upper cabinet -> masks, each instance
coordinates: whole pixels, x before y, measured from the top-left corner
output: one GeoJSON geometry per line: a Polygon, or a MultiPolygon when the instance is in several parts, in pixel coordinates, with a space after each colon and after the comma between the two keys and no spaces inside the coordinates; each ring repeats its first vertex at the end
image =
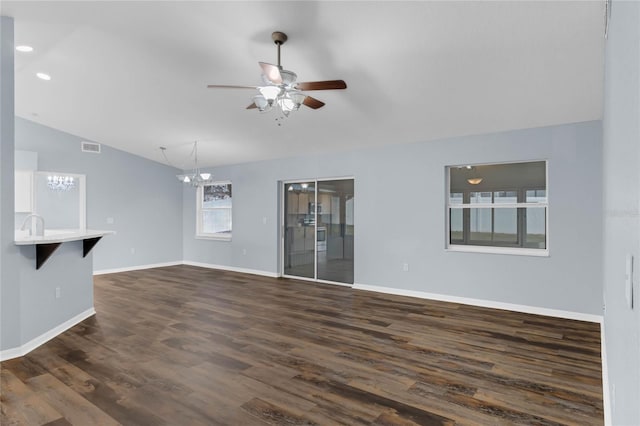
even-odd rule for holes
{"type": "Polygon", "coordinates": [[[29,213],[33,211],[33,180],[34,174],[32,170],[15,170],[15,213],[29,213]]]}

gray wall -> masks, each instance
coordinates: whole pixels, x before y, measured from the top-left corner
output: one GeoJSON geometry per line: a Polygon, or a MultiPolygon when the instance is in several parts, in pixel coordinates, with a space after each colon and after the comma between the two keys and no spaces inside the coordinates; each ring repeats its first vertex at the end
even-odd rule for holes
{"type": "Polygon", "coordinates": [[[175,177],[176,169],[102,145],[102,152],[98,154],[81,152],[81,138],[20,118],[16,118],[16,149],[38,152],[38,168],[43,171],[86,174],[87,213],[87,229],[113,230],[117,234],[104,237],[94,249],[94,270],[100,270],[178,261],[182,260],[182,186],[175,177]],[[114,224],[107,223],[108,218],[113,218],[114,224]]]}
{"type": "Polygon", "coordinates": [[[13,267],[19,257],[17,248],[14,244],[14,135],[14,23],[12,18],[0,16],[0,350],[19,346],[21,342],[20,323],[20,290],[18,269],[13,267]]]}
{"type": "Polygon", "coordinates": [[[92,253],[83,259],[83,241],[76,241],[61,244],[55,252],[40,269],[36,270],[35,263],[36,250],[34,245],[24,246],[18,248],[20,255],[13,266],[20,271],[20,306],[21,344],[25,344],[93,307],[93,286],[92,253]],[[56,298],[56,288],[60,288],[60,298],[56,298]]]}
{"type": "Polygon", "coordinates": [[[612,397],[613,425],[640,425],[640,419],[640,272],[640,158],[640,3],[633,1],[627,2],[613,1],[609,35],[606,46],[604,129],[604,272],[605,334],[610,393],[612,397]],[[634,255],[635,281],[634,285],[635,303],[633,310],[625,305],[625,259],[627,254],[634,255]]]}
{"type": "Polygon", "coordinates": [[[233,181],[233,238],[231,242],[195,240],[195,190],[188,188],[184,190],[184,260],[278,273],[278,181],[299,178],[355,176],[355,283],[381,286],[600,315],[602,306],[601,264],[602,222],[601,122],[583,123],[393,146],[336,154],[269,161],[211,169],[216,179],[233,181]],[[519,161],[523,160],[548,160],[549,187],[549,239],[550,257],[539,257],[451,252],[445,252],[445,165],[519,161]],[[409,272],[402,272],[402,262],[409,262],[409,272]]]}

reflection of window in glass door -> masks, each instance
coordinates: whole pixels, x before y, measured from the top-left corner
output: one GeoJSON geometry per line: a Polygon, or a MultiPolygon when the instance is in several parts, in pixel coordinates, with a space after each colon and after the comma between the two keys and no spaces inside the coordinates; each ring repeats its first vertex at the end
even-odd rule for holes
{"type": "Polygon", "coordinates": [[[354,179],[336,179],[300,182],[286,182],[283,187],[284,197],[283,271],[285,276],[300,277],[349,284],[353,283],[354,225],[354,179]]]}

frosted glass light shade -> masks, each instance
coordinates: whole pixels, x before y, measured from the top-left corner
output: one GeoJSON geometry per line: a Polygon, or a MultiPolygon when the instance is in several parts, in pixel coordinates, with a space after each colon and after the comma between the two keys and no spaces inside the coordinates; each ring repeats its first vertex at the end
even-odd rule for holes
{"type": "Polygon", "coordinates": [[[266,100],[264,96],[260,95],[256,95],[253,99],[254,103],[256,106],[261,112],[266,110],[269,106],[269,102],[266,100]]]}
{"type": "Polygon", "coordinates": [[[306,95],[305,95],[299,91],[290,91],[288,95],[294,104],[296,111],[300,107],[306,97],[306,95]]]}
{"type": "Polygon", "coordinates": [[[263,86],[265,87],[260,87],[259,90],[262,96],[268,101],[273,101],[277,98],[280,93],[281,89],[277,86],[263,86]]]}

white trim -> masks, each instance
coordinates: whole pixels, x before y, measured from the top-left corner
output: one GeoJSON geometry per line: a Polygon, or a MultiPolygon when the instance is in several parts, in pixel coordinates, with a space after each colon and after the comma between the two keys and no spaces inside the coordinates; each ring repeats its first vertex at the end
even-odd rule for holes
{"type": "Polygon", "coordinates": [[[601,331],[601,351],[602,373],[603,397],[604,421],[605,426],[613,425],[612,418],[612,405],[611,396],[609,388],[609,380],[607,356],[606,346],[605,331],[604,320],[600,323],[601,331]]]}
{"type": "Polygon", "coordinates": [[[517,247],[505,247],[489,246],[471,245],[451,244],[444,250],[447,252],[458,252],[481,253],[494,254],[517,255],[523,256],[546,257],[550,256],[548,249],[521,248],[517,247]]]}
{"type": "Polygon", "coordinates": [[[353,288],[358,290],[371,291],[382,293],[413,297],[432,300],[456,303],[511,311],[525,313],[576,320],[598,323],[602,323],[603,319],[602,315],[598,315],[576,312],[552,309],[532,306],[507,303],[503,302],[462,297],[408,290],[386,287],[361,284],[354,284],[353,288]]]}
{"type": "Polygon", "coordinates": [[[158,263],[152,264],[138,265],[127,267],[98,270],[93,272],[93,276],[99,275],[115,273],[126,272],[140,270],[155,268],[172,266],[181,265],[185,263],[182,261],[171,261],[173,262],[158,263]]]}
{"type": "Polygon", "coordinates": [[[252,269],[222,265],[213,264],[201,262],[183,260],[181,261],[175,261],[162,263],[141,265],[119,268],[99,270],[93,272],[94,276],[99,275],[133,271],[156,268],[183,265],[201,267],[211,269],[216,269],[250,274],[276,278],[281,277],[278,273],[252,269]]]}
{"type": "Polygon", "coordinates": [[[318,279],[313,281],[323,284],[327,284],[345,287],[352,288],[353,288],[353,284],[347,283],[338,282],[326,280],[318,279]]]}
{"type": "Polygon", "coordinates": [[[302,276],[298,276],[292,275],[282,274],[281,277],[283,278],[295,280],[304,281],[312,283],[318,282],[317,281],[315,278],[302,276]]]}
{"type": "Polygon", "coordinates": [[[209,234],[203,233],[201,234],[197,234],[193,237],[198,240],[223,241],[232,241],[232,235],[230,234],[209,234]]]}
{"type": "Polygon", "coordinates": [[[308,282],[312,283],[327,284],[334,285],[351,288],[354,286],[350,283],[345,283],[314,278],[308,277],[299,276],[282,274],[278,277],[295,280],[308,282]]]}
{"type": "Polygon", "coordinates": [[[252,269],[237,267],[221,265],[212,264],[200,262],[188,261],[184,260],[181,264],[191,266],[201,267],[205,268],[222,270],[234,272],[244,273],[263,276],[274,278],[278,278],[279,277],[278,273],[252,269]]]}
{"type": "Polygon", "coordinates": [[[0,352],[0,361],[3,361],[23,356],[50,340],[56,337],[77,324],[96,314],[94,307],[92,307],[68,320],[24,344],[19,347],[4,350],[0,352]]]}

